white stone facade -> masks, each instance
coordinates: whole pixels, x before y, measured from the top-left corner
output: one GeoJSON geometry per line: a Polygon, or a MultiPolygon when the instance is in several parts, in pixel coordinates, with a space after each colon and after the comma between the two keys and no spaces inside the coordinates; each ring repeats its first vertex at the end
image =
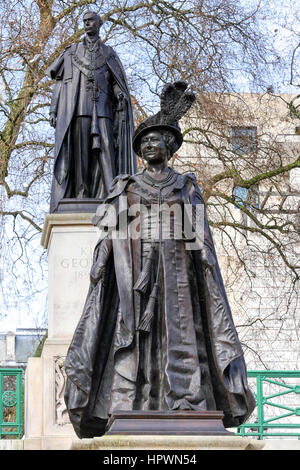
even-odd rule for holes
{"type": "MultiPolygon", "coordinates": [[[[295,274],[287,264],[299,267],[296,273],[300,274],[300,167],[262,180],[257,187],[259,199],[257,209],[250,207],[248,216],[224,198],[212,195],[208,200],[208,212],[210,220],[217,223],[213,233],[224,280],[240,339],[243,344],[248,370],[300,370],[300,282],[295,280],[295,274]],[[282,225],[283,232],[264,228],[268,225],[282,225]],[[276,250],[276,242],[281,250],[276,250]],[[269,237],[263,236],[263,230],[269,237]]],[[[178,169],[195,172],[198,182],[205,187],[215,175],[234,168],[245,181],[257,175],[294,162],[300,156],[300,137],[299,132],[300,120],[292,116],[286,104],[295,98],[291,95],[245,94],[241,95],[223,95],[203,98],[200,111],[189,118],[185,124],[184,128],[199,128],[186,136],[189,141],[198,142],[184,144],[177,159],[178,169]],[[232,129],[236,127],[256,129],[257,141],[257,152],[235,155],[232,149],[232,129]],[[205,102],[208,107],[211,102],[223,112],[223,120],[216,115],[215,122],[210,122],[209,113],[205,113],[205,102]]],[[[232,177],[219,181],[208,189],[213,193],[221,192],[231,196],[238,180],[232,177]]],[[[275,399],[275,403],[283,402],[288,406],[300,407],[300,394],[288,394],[275,399]]],[[[300,385],[299,379],[282,379],[283,384],[300,385]]],[[[269,406],[265,412],[271,416],[283,411],[269,406]]],[[[268,394],[277,393],[284,390],[270,384],[268,394]]],[[[300,416],[294,416],[285,420],[298,423],[300,428],[300,416]]],[[[255,381],[251,378],[252,385],[255,392],[255,381]]]]}

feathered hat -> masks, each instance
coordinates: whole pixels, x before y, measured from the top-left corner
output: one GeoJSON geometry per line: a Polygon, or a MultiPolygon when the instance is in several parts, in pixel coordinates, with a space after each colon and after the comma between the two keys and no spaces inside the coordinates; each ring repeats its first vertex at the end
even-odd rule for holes
{"type": "Polygon", "coordinates": [[[183,137],[178,122],[186,113],[190,108],[196,99],[196,95],[192,92],[186,91],[188,84],[184,81],[177,81],[172,84],[168,84],[163,87],[160,97],[160,111],[156,114],[148,118],[136,128],[133,138],[133,147],[135,152],[140,156],[140,143],[142,135],[150,130],[159,130],[163,129],[172,132],[175,137],[175,141],[171,153],[172,156],[180,147],[183,141],[183,137]]]}

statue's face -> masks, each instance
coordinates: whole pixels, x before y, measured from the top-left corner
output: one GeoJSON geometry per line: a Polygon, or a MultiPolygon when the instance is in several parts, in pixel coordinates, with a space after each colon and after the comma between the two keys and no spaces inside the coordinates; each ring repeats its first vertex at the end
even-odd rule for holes
{"type": "Polygon", "coordinates": [[[168,160],[169,152],[161,133],[157,131],[150,131],[144,134],[141,139],[140,145],[141,155],[149,164],[162,162],[168,160]]]}
{"type": "Polygon", "coordinates": [[[100,22],[98,16],[91,12],[89,12],[84,15],[83,22],[85,33],[88,35],[94,35],[99,33],[100,26],[100,22]]]}

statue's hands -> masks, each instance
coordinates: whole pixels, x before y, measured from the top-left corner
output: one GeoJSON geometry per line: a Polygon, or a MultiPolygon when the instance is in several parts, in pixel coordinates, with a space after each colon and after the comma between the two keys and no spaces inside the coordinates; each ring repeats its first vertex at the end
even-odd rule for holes
{"type": "Polygon", "coordinates": [[[50,113],[50,118],[49,120],[51,127],[55,128],[56,126],[56,114],[54,113],[50,113]]]}
{"type": "Polygon", "coordinates": [[[105,276],[106,270],[106,269],[105,265],[98,265],[95,263],[92,267],[90,274],[90,280],[92,284],[95,284],[101,280],[103,280],[105,276]]]}
{"type": "Polygon", "coordinates": [[[118,91],[116,94],[116,98],[118,103],[117,108],[118,111],[122,111],[124,108],[124,103],[125,97],[123,93],[124,92],[118,91]]]}
{"type": "Polygon", "coordinates": [[[121,103],[124,99],[124,93],[120,91],[118,91],[116,95],[117,100],[120,102],[121,100],[121,103]]]}
{"type": "Polygon", "coordinates": [[[215,264],[215,259],[213,255],[210,250],[206,247],[204,247],[201,251],[201,260],[205,267],[212,268],[215,264]]]}

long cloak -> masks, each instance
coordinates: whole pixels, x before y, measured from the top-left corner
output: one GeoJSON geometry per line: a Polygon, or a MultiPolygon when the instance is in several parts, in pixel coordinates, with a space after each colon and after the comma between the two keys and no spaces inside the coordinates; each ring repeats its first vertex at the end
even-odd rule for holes
{"type": "MultiPolygon", "coordinates": [[[[116,371],[120,376],[133,384],[137,382],[140,356],[137,327],[141,314],[135,292],[133,288],[141,268],[141,239],[112,239],[111,250],[104,250],[107,238],[97,244],[94,255],[94,263],[102,263],[106,270],[105,278],[90,286],[84,310],[69,348],[65,364],[67,379],[65,398],[71,422],[79,438],[98,436],[104,434],[108,416],[108,403],[110,399],[112,383],[112,371],[116,371]],[[103,260],[99,259],[105,253],[103,260]]],[[[207,363],[213,386],[213,401],[216,409],[224,412],[224,423],[226,427],[238,426],[244,422],[254,409],[255,401],[247,383],[246,370],[243,353],[233,321],[217,259],[212,237],[206,215],[204,213],[204,243],[202,249],[193,251],[192,255],[195,277],[194,283],[198,290],[200,307],[197,311],[201,319],[203,331],[202,340],[205,344],[207,363]]],[[[191,204],[195,209],[204,203],[193,175],[178,175],[174,189],[179,191],[183,202],[191,204]]],[[[131,183],[140,179],[138,174],[132,177],[124,175],[116,179],[107,201],[115,205],[119,214],[127,210],[128,188],[131,183]]],[[[103,226],[110,225],[105,212],[98,217],[103,226]]],[[[172,265],[167,276],[172,277],[172,265]]],[[[201,320],[196,318],[195,324],[201,320]]],[[[165,276],[164,283],[168,282],[165,276]]]]}
{"type": "MultiPolygon", "coordinates": [[[[59,200],[64,198],[68,183],[70,164],[69,160],[70,156],[68,151],[62,151],[62,145],[69,145],[71,124],[75,112],[79,90],[80,82],[80,70],[73,63],[73,56],[76,52],[80,59],[83,52],[83,45],[81,43],[68,46],[63,52],[48,68],[46,72],[51,78],[56,80],[56,82],[51,104],[50,111],[55,113],[57,117],[55,133],[54,160],[54,170],[55,184],[53,184],[50,213],[54,211],[57,205],[59,200]]],[[[119,112],[115,111],[114,126],[117,130],[118,156],[119,167],[116,174],[121,173],[135,174],[136,170],[136,158],[132,146],[132,141],[134,129],[133,116],[131,100],[125,72],[118,56],[114,50],[109,46],[102,42],[101,46],[105,61],[113,77],[119,88],[123,92],[125,99],[125,108],[123,112],[119,112]]]]}

